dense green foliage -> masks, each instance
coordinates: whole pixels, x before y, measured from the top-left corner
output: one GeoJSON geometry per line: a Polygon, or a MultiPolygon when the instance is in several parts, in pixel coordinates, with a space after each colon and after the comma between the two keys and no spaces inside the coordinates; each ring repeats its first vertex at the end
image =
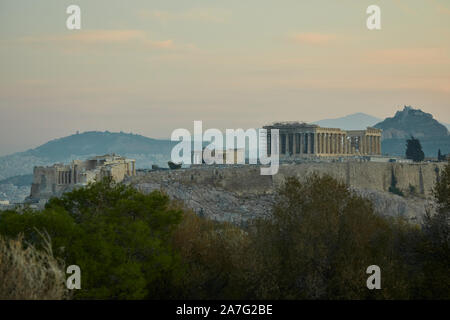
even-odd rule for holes
{"type": "Polygon", "coordinates": [[[405,142],[407,142],[406,147],[406,158],[409,159],[413,160],[415,162],[419,162],[424,160],[425,156],[420,141],[412,136],[410,136],[412,137],[405,142]]]}
{"type": "MultiPolygon", "coordinates": [[[[183,286],[179,291],[182,298],[209,299],[416,299],[428,298],[441,299],[448,298],[450,293],[448,274],[449,259],[448,244],[448,222],[434,215],[421,226],[413,225],[402,219],[387,218],[376,214],[370,201],[354,194],[344,185],[327,176],[321,177],[312,175],[303,183],[295,178],[288,179],[278,193],[278,198],[273,208],[271,219],[256,221],[245,231],[231,225],[216,223],[187,214],[175,233],[174,247],[178,249],[186,266],[183,286]],[[366,270],[369,265],[377,265],[381,268],[382,290],[368,290],[366,286],[367,275],[366,270]],[[444,228],[447,232],[447,238],[438,237],[439,241],[435,242],[436,233],[429,228],[444,228]]],[[[444,174],[438,185],[447,192],[450,188],[449,181],[444,174]]],[[[449,202],[449,196],[440,191],[439,203],[449,202]]]]}
{"type": "Polygon", "coordinates": [[[125,299],[158,298],[165,295],[166,281],[174,276],[178,261],[169,244],[171,234],[181,218],[181,210],[170,208],[168,197],[159,193],[145,195],[132,188],[121,185],[112,185],[108,180],[65,194],[61,199],[51,199],[43,211],[26,210],[19,214],[14,211],[7,211],[2,214],[0,220],[0,233],[12,237],[23,232],[26,240],[39,246],[40,238],[35,230],[46,230],[52,239],[55,255],[64,259],[67,265],[75,264],[80,266],[82,273],[82,289],[76,292],[76,298],[94,298],[125,299]]]}
{"type": "Polygon", "coordinates": [[[429,212],[425,215],[423,229],[424,237],[420,252],[424,270],[425,277],[424,281],[429,284],[424,289],[423,294],[427,297],[440,297],[450,299],[450,276],[449,272],[450,266],[450,160],[439,178],[433,191],[437,203],[436,214],[433,215],[429,212]]]}
{"type": "Polygon", "coordinates": [[[355,195],[344,185],[327,176],[323,177],[311,176],[303,184],[291,177],[280,191],[278,200],[273,212],[274,220],[260,224],[256,232],[259,256],[263,258],[263,278],[269,279],[272,283],[262,297],[313,299],[324,299],[328,298],[343,299],[382,298],[407,297],[405,276],[400,269],[400,258],[395,248],[398,235],[403,227],[400,221],[389,221],[375,214],[371,202],[355,195]],[[383,271],[382,276],[384,291],[369,291],[366,286],[366,268],[373,264],[378,265],[383,271]]]}
{"type": "Polygon", "coordinates": [[[66,194],[61,199],[52,199],[42,211],[23,210],[23,212],[7,211],[0,214],[0,234],[11,237],[24,233],[26,241],[40,247],[40,238],[35,230],[46,230],[52,239],[55,256],[64,259],[66,265],[78,264],[82,271],[82,289],[75,293],[74,298],[121,299],[161,298],[200,299],[450,299],[450,282],[448,271],[450,264],[449,241],[450,185],[450,162],[440,176],[434,191],[437,205],[436,214],[426,214],[422,227],[400,219],[387,218],[375,213],[371,202],[355,194],[345,185],[327,176],[312,175],[302,182],[295,178],[288,178],[278,192],[271,219],[255,220],[245,229],[226,223],[214,222],[196,215],[159,192],[145,195],[132,188],[104,181],[66,194]],[[382,290],[368,290],[366,268],[371,265],[377,265],[381,268],[382,290]]]}

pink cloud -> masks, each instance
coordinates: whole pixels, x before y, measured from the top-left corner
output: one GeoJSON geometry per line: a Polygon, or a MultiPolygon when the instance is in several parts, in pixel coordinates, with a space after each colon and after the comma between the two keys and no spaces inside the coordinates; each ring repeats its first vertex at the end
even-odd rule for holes
{"type": "Polygon", "coordinates": [[[335,40],[336,40],[337,36],[333,34],[319,33],[313,33],[309,32],[311,33],[297,33],[290,36],[290,39],[295,42],[298,43],[314,45],[322,45],[327,44],[335,40]]]}
{"type": "Polygon", "coordinates": [[[67,38],[65,39],[78,41],[88,43],[114,43],[134,41],[144,41],[146,38],[145,32],[138,30],[95,30],[93,31],[87,31],[73,34],[65,37],[67,38]]]}
{"type": "Polygon", "coordinates": [[[24,37],[19,39],[18,42],[26,44],[45,45],[58,44],[79,46],[80,45],[94,46],[99,45],[113,45],[117,44],[128,45],[142,45],[146,47],[166,49],[170,49],[175,47],[173,40],[151,40],[144,31],[140,30],[91,30],[87,31],[72,32],[68,34],[31,37],[24,37]]]}
{"type": "Polygon", "coordinates": [[[435,7],[440,14],[449,15],[450,15],[450,8],[445,6],[441,3],[439,1],[433,0],[429,0],[435,7]]]}
{"type": "Polygon", "coordinates": [[[376,64],[385,64],[420,65],[443,64],[450,64],[450,55],[448,50],[440,48],[414,48],[404,49],[397,48],[395,49],[390,49],[376,50],[368,53],[365,60],[369,63],[376,64]]]}

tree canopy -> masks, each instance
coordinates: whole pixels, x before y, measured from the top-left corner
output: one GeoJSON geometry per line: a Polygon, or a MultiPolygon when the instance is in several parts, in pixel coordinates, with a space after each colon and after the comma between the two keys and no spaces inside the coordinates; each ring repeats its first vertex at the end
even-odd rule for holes
{"type": "Polygon", "coordinates": [[[158,298],[165,293],[164,282],[176,273],[179,261],[168,242],[174,229],[181,220],[181,210],[170,207],[170,202],[167,196],[157,192],[146,195],[139,192],[134,188],[119,184],[114,184],[109,180],[105,180],[65,194],[60,198],[52,198],[42,211],[25,210],[24,212],[8,211],[2,213],[0,221],[0,233],[12,237],[23,233],[26,240],[39,246],[41,240],[36,230],[45,230],[51,237],[55,255],[64,259],[67,265],[75,264],[81,267],[83,290],[76,291],[76,297],[81,298],[106,299],[127,299],[158,298]]]}

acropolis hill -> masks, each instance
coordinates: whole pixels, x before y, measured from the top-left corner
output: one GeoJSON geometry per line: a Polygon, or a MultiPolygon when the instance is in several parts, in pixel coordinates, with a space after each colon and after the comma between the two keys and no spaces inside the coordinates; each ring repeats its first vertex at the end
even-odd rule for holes
{"type": "Polygon", "coordinates": [[[189,207],[193,209],[198,213],[217,220],[230,221],[241,223],[256,216],[268,216],[275,189],[280,186],[287,177],[295,176],[302,180],[310,174],[316,173],[320,175],[327,174],[347,184],[358,193],[367,197],[373,201],[376,209],[380,214],[405,216],[411,219],[419,219],[424,212],[439,173],[446,163],[421,163],[417,164],[403,163],[386,163],[351,161],[343,162],[319,162],[308,161],[301,163],[281,164],[278,174],[271,176],[260,175],[260,167],[256,165],[224,166],[202,166],[194,168],[140,173],[126,180],[126,183],[134,185],[142,191],[163,190],[173,198],[181,200],[189,207]],[[404,193],[406,197],[401,197],[388,192],[393,176],[397,181],[396,187],[404,193]]]}

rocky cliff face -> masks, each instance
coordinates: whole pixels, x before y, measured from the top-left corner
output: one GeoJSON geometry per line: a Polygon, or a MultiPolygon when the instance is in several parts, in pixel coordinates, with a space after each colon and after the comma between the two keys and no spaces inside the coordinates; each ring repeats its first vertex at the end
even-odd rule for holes
{"type": "Polygon", "coordinates": [[[150,192],[154,190],[163,190],[172,198],[182,201],[196,212],[215,220],[232,222],[238,224],[244,224],[250,219],[257,217],[270,217],[270,209],[274,201],[275,191],[288,176],[296,176],[301,180],[313,172],[320,174],[328,174],[348,184],[357,193],[372,200],[376,210],[380,215],[397,216],[402,216],[414,221],[420,221],[425,209],[432,205],[431,196],[431,190],[434,185],[438,172],[443,169],[443,164],[423,164],[365,163],[350,162],[346,163],[307,163],[282,165],[278,174],[274,176],[260,176],[259,166],[242,166],[217,168],[206,166],[197,168],[168,171],[157,171],[134,177],[127,182],[134,185],[144,192],[150,192]],[[407,197],[401,197],[388,192],[393,172],[397,180],[397,187],[404,192],[407,197]]]}

